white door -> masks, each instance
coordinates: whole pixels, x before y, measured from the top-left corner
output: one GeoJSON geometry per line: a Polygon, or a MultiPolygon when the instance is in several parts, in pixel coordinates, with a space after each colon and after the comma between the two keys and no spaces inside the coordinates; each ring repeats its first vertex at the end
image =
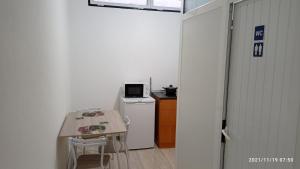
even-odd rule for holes
{"type": "Polygon", "coordinates": [[[150,98],[154,101],[150,102],[131,102],[121,103],[124,104],[124,115],[129,117],[130,121],[131,121],[130,124],[127,137],[127,144],[129,149],[139,149],[150,148],[154,147],[154,139],[155,117],[155,103],[154,99],[150,98]]]}
{"type": "Polygon", "coordinates": [[[228,133],[232,140],[226,142],[225,151],[225,158],[224,165],[225,169],[292,169],[294,164],[292,162],[296,147],[297,126],[300,104],[300,47],[299,34],[300,36],[299,18],[300,0],[244,0],[234,5],[234,15],[229,75],[227,118],[228,133]],[[263,57],[253,57],[259,48],[255,49],[254,34],[256,27],[264,25],[264,39],[255,42],[264,44],[260,50],[263,57]]]}

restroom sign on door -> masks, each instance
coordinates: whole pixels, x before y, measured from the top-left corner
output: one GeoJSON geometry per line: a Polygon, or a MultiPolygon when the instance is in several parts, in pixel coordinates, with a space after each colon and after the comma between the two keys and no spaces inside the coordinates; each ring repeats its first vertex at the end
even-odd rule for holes
{"type": "Polygon", "coordinates": [[[253,56],[256,57],[262,57],[263,53],[264,45],[264,43],[254,43],[254,51],[253,56]]]}
{"type": "Polygon", "coordinates": [[[264,25],[260,25],[255,27],[254,38],[253,55],[255,57],[261,57],[263,56],[264,48],[264,41],[265,27],[264,25]]]}

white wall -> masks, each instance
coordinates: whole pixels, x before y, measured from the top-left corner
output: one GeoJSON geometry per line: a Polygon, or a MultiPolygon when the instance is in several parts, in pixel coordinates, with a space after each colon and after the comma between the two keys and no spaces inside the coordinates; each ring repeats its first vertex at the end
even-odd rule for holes
{"type": "Polygon", "coordinates": [[[89,7],[86,0],[70,0],[68,15],[70,29],[71,73],[71,81],[72,85],[71,90],[71,104],[73,110],[91,107],[100,107],[106,109],[118,108],[118,95],[120,86],[125,81],[148,80],[151,75],[153,82],[153,88],[157,89],[170,84],[177,84],[177,73],[179,49],[180,19],[180,13],[174,13],[146,11],[93,7],[89,7]]]}
{"type": "Polygon", "coordinates": [[[67,78],[68,67],[65,25],[64,1],[58,0],[45,1],[35,0],[18,1],[2,0],[0,2],[0,116],[0,169],[52,169],[56,168],[56,150],[57,136],[68,108],[68,76],[67,78]]]}

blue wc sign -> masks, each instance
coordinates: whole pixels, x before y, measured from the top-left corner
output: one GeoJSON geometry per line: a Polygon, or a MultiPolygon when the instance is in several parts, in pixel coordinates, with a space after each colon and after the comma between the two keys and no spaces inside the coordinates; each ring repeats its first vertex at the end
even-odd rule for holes
{"type": "Polygon", "coordinates": [[[254,40],[257,41],[263,41],[264,39],[265,26],[263,25],[259,26],[257,26],[255,27],[255,31],[254,40]]]}
{"type": "Polygon", "coordinates": [[[254,57],[261,57],[263,56],[264,48],[264,42],[265,26],[263,25],[259,25],[261,26],[256,26],[255,28],[254,37],[253,54],[254,57]]]}

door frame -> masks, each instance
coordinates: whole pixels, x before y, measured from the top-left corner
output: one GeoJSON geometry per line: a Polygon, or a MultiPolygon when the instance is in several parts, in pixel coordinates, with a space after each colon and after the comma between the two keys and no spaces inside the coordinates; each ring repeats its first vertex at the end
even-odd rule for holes
{"type": "MultiPolygon", "coordinates": [[[[225,70],[224,89],[223,109],[222,120],[222,130],[226,128],[227,126],[228,102],[229,99],[228,96],[230,81],[230,71],[231,65],[232,45],[232,36],[234,28],[234,22],[235,6],[240,3],[246,1],[250,1],[248,0],[230,0],[229,2],[229,6],[228,23],[227,31],[228,30],[227,38],[227,42],[225,70]]],[[[220,169],[224,169],[225,167],[225,154],[226,148],[225,150],[226,141],[225,137],[222,133],[222,144],[220,152],[220,160],[221,158],[220,165],[220,169]]]]}

